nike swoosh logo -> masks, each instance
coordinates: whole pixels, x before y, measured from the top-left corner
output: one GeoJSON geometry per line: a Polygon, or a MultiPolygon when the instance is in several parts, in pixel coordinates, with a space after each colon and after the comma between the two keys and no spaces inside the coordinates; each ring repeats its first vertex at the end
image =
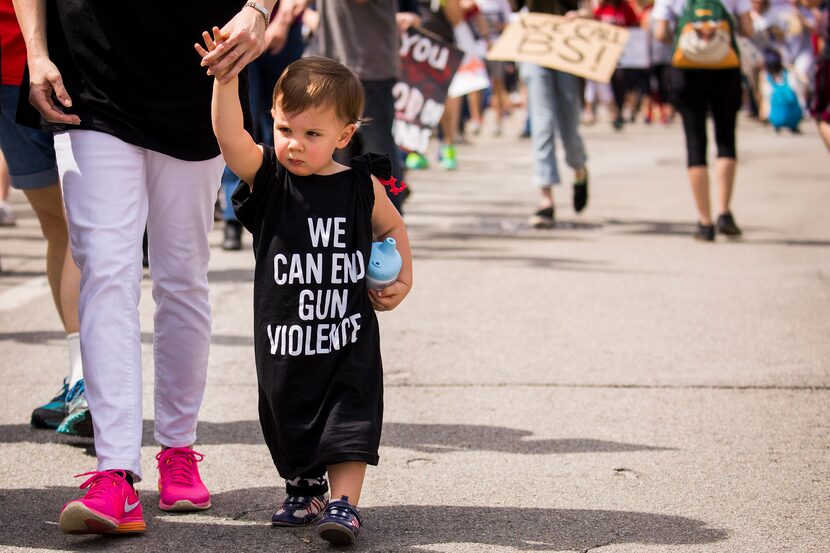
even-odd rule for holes
{"type": "Polygon", "coordinates": [[[129,503],[129,499],[125,497],[124,509],[124,513],[128,513],[135,509],[140,503],[141,502],[137,499],[135,503],[131,504],[129,503]]]}

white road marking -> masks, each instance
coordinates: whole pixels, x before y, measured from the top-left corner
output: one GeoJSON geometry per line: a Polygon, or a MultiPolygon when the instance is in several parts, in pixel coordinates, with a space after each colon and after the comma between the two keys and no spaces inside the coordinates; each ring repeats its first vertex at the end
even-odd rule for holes
{"type": "Polygon", "coordinates": [[[44,295],[50,293],[48,280],[45,275],[40,277],[32,278],[1,293],[0,294],[0,312],[9,311],[20,308],[29,302],[44,295]]]}

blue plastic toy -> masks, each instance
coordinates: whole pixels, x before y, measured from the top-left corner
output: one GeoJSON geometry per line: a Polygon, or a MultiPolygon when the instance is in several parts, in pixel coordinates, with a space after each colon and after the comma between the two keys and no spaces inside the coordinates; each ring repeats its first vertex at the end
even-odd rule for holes
{"type": "Polygon", "coordinates": [[[402,263],[401,257],[396,248],[396,242],[393,238],[389,237],[382,242],[373,242],[367,273],[367,278],[368,288],[377,290],[381,289],[395,282],[401,269],[402,263]]]}

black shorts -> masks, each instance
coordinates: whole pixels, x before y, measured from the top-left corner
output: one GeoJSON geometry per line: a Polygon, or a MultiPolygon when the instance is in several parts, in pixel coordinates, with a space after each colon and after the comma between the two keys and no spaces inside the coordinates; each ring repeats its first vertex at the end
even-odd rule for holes
{"type": "Polygon", "coordinates": [[[682,117],[687,150],[687,163],[689,167],[707,165],[707,146],[706,125],[707,115],[711,114],[714,124],[718,158],[736,158],[735,132],[737,116],[742,100],[742,83],[740,69],[682,69],[672,68],[670,83],[672,102],[682,117]]]}

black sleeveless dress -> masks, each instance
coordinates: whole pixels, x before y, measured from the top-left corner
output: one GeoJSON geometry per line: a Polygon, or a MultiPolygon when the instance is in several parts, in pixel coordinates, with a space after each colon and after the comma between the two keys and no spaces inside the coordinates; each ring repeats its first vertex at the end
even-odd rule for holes
{"type": "Polygon", "coordinates": [[[373,239],[371,221],[374,195],[370,172],[387,179],[391,168],[389,157],[370,154],[352,159],[349,170],[326,176],[295,176],[279,164],[273,149],[265,146],[262,165],[256,175],[252,192],[243,181],[232,197],[238,220],[252,233],[256,261],[254,287],[254,341],[259,394],[259,415],[264,437],[280,475],[286,479],[323,476],[327,465],[355,460],[377,465],[383,411],[382,374],[378,322],[368,297],[365,276],[373,239]]]}

